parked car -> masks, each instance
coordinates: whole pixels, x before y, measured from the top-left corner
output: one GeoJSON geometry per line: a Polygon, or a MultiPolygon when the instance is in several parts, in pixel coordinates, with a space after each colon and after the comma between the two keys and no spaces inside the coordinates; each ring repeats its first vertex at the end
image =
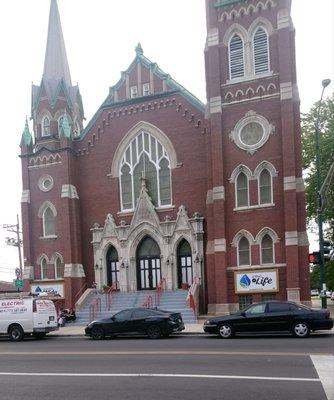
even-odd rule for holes
{"type": "Polygon", "coordinates": [[[317,289],[312,289],[311,292],[311,296],[318,296],[319,294],[319,290],[317,289]]]}
{"type": "Polygon", "coordinates": [[[324,310],[312,309],[303,305],[290,302],[271,301],[269,302],[264,302],[251,305],[244,310],[224,316],[210,319],[205,322],[203,328],[206,333],[216,334],[223,338],[230,338],[239,333],[248,333],[287,332],[292,334],[297,337],[302,338],[307,337],[311,331],[329,329],[333,329],[333,321],[328,310],[324,310]]]}
{"type": "Polygon", "coordinates": [[[334,290],[331,295],[331,300],[334,301],[334,290]]]}
{"type": "Polygon", "coordinates": [[[108,336],[114,337],[115,336],[125,334],[145,334],[152,339],[157,339],[161,337],[166,337],[175,332],[179,332],[185,329],[181,314],[166,311],[158,309],[136,308],[124,310],[114,315],[110,318],[102,319],[91,322],[85,329],[85,334],[96,340],[101,340],[108,336]]]}

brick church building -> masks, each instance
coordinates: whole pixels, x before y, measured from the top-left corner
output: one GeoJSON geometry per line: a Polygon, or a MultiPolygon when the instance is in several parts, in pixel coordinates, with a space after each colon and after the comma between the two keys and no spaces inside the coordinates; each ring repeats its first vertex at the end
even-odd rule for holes
{"type": "Polygon", "coordinates": [[[184,289],[195,282],[200,288],[199,306],[202,312],[224,313],[263,299],[284,299],[309,302],[308,242],[305,221],[305,196],[302,175],[299,102],[296,74],[294,29],[290,14],[291,0],[206,0],[207,34],[205,57],[207,100],[204,104],[145,56],[141,46],[137,45],[135,57],[88,124],[84,126],[84,112],[79,87],[72,84],[58,8],[56,0],[51,0],[48,35],[43,76],[39,86],[32,86],[32,108],[33,134],[26,123],[21,142],[22,175],[23,179],[22,212],[25,264],[24,269],[25,289],[35,291],[57,291],[68,307],[74,304],[82,290],[96,282],[98,288],[112,286],[123,292],[154,291],[163,278],[167,290],[184,289]]]}

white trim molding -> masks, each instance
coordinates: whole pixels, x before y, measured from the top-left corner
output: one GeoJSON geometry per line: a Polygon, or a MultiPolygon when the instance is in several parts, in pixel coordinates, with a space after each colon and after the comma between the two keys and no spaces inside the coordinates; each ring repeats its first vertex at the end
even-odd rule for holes
{"type": "Polygon", "coordinates": [[[64,278],[82,278],[86,277],[83,266],[82,264],[65,264],[64,269],[64,278]]]}
{"type": "Polygon", "coordinates": [[[222,239],[214,239],[214,251],[215,253],[220,252],[226,252],[226,239],[224,238],[220,238],[222,239]]]}
{"type": "Polygon", "coordinates": [[[212,191],[211,189],[207,191],[206,202],[207,206],[209,204],[213,204],[213,189],[212,191]]]}
{"type": "Polygon", "coordinates": [[[297,178],[294,176],[287,176],[289,177],[284,177],[284,191],[295,190],[298,192],[303,192],[305,191],[305,187],[303,177],[297,178]]]}
{"type": "Polygon", "coordinates": [[[23,190],[22,193],[21,199],[21,203],[30,203],[30,190],[23,190]]]}
{"type": "Polygon", "coordinates": [[[285,100],[292,99],[293,97],[293,89],[292,82],[287,82],[285,83],[281,83],[280,86],[280,90],[281,100],[285,100]]]}
{"type": "Polygon", "coordinates": [[[62,184],[61,198],[79,199],[79,198],[76,187],[74,185],[68,184],[64,184],[63,186],[62,184]]]}
{"type": "Polygon", "coordinates": [[[212,191],[212,195],[213,201],[220,200],[225,200],[225,190],[224,186],[217,186],[219,187],[214,187],[212,191]]]}
{"type": "Polygon", "coordinates": [[[210,114],[221,113],[222,113],[222,98],[219,96],[211,98],[210,98],[209,102],[209,106],[210,114]]]}
{"type": "Polygon", "coordinates": [[[34,267],[32,266],[24,266],[23,273],[23,280],[33,280],[34,278],[34,267]]]}
{"type": "Polygon", "coordinates": [[[303,247],[307,247],[309,246],[309,242],[307,233],[306,231],[304,232],[298,232],[298,246],[303,247]]]}
{"type": "Polygon", "coordinates": [[[289,28],[292,26],[292,21],[290,15],[290,13],[288,9],[283,9],[279,11],[278,10],[277,19],[277,28],[278,30],[282,29],[289,28]]]}
{"type": "Polygon", "coordinates": [[[285,245],[288,246],[297,246],[298,244],[298,232],[296,231],[287,231],[289,232],[285,232],[285,245]]]}
{"type": "Polygon", "coordinates": [[[207,36],[207,46],[210,47],[215,46],[219,44],[219,33],[218,28],[212,28],[214,29],[210,29],[207,36]]]}

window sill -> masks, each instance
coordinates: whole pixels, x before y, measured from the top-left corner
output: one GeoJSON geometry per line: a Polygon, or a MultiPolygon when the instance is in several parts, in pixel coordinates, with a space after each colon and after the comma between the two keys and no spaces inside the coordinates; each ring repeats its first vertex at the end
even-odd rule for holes
{"type": "Polygon", "coordinates": [[[255,75],[250,75],[239,78],[231,79],[227,80],[226,83],[221,85],[222,87],[229,86],[236,84],[252,81],[259,80],[259,79],[268,78],[279,74],[274,74],[272,70],[271,72],[255,75]]]}
{"type": "Polygon", "coordinates": [[[277,264],[273,263],[273,264],[252,265],[244,266],[237,266],[227,267],[226,270],[231,271],[235,271],[239,270],[241,271],[246,270],[244,271],[267,269],[279,268],[283,268],[286,267],[286,263],[277,264]]]}
{"type": "Polygon", "coordinates": [[[59,237],[56,235],[51,235],[47,236],[43,236],[39,238],[39,239],[43,240],[56,239],[59,237]]]}
{"type": "Polygon", "coordinates": [[[48,283],[53,282],[51,283],[60,282],[60,283],[64,282],[64,278],[58,278],[52,279],[46,278],[48,279],[38,279],[31,281],[34,283],[48,283]]]}
{"type": "MultiPolygon", "coordinates": [[[[175,206],[173,205],[167,205],[169,206],[165,206],[155,207],[155,211],[158,212],[171,211],[175,209],[175,206]]],[[[135,210],[133,209],[131,210],[126,210],[118,212],[117,215],[122,216],[131,216],[134,214],[135,210]]]]}
{"type": "Polygon", "coordinates": [[[275,207],[275,203],[267,203],[269,204],[253,205],[255,206],[239,207],[235,208],[232,210],[236,212],[249,211],[261,209],[266,209],[270,208],[275,207]]]}

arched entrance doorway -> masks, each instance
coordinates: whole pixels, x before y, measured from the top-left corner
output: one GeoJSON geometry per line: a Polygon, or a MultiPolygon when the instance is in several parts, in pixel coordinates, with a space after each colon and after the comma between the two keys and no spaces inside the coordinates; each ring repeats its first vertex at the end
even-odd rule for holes
{"type": "Polygon", "coordinates": [[[116,251],[115,247],[111,246],[108,250],[106,257],[107,271],[107,285],[110,286],[114,285],[116,289],[117,287],[118,289],[119,281],[119,262],[117,250],[116,251]]]}
{"type": "Polygon", "coordinates": [[[158,285],[161,279],[161,270],[160,249],[157,243],[150,237],[145,237],[140,243],[137,249],[137,286],[138,290],[151,290],[155,289],[158,285]]]}
{"type": "Polygon", "coordinates": [[[180,289],[184,285],[192,285],[193,281],[192,254],[190,244],[184,238],[179,244],[177,251],[178,266],[177,270],[178,274],[178,286],[180,289]]]}

